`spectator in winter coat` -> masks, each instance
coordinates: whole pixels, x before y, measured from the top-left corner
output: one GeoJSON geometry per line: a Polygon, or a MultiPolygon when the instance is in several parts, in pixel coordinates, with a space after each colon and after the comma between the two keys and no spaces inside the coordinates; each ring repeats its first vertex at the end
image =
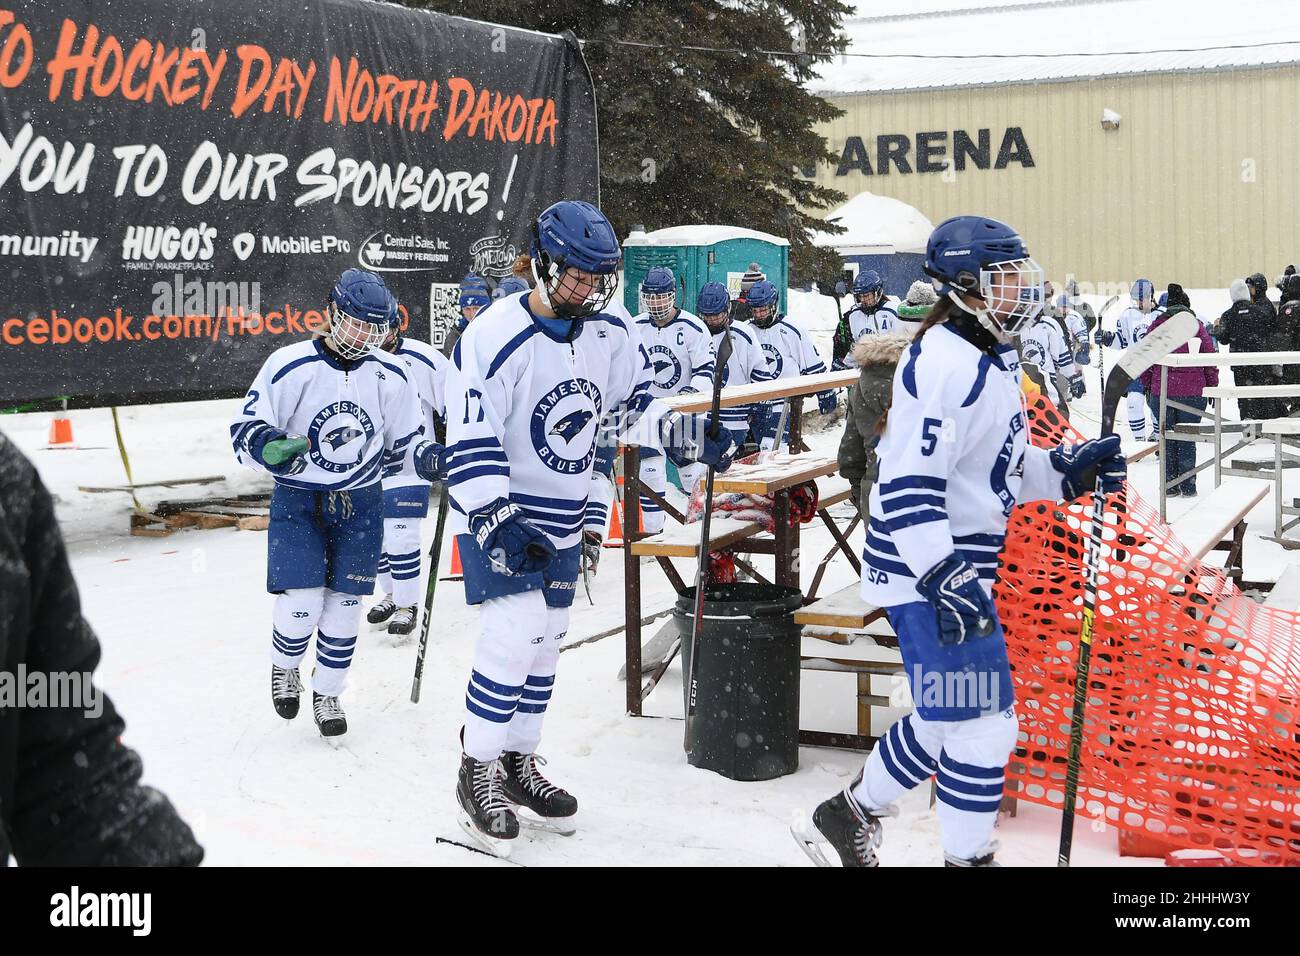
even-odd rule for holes
{"type": "MultiPolygon", "coordinates": [[[[1279,320],[1278,349],[1286,351],[1300,351],[1300,276],[1294,272],[1284,277],[1281,306],[1278,315],[1279,320]]],[[[1283,367],[1283,383],[1295,385],[1300,384],[1300,364],[1288,364],[1283,367]]],[[[1287,406],[1286,414],[1295,414],[1300,408],[1300,397],[1295,396],[1279,401],[1279,406],[1283,405],[1287,406]]]]}
{"type": "MultiPolygon", "coordinates": [[[[1218,367],[1168,368],[1166,402],[1176,402],[1199,411],[1189,411],[1166,403],[1164,428],[1199,422],[1207,404],[1203,389],[1218,385],[1218,367]]],[[[1196,463],[1195,442],[1167,440],[1164,462],[1165,481],[1169,482],[1193,469],[1196,463]]],[[[1180,285],[1171,283],[1168,287],[1168,302],[1166,310],[1150,327],[1148,335],[1179,312],[1192,312],[1189,299],[1180,285]]],[[[1157,364],[1141,374],[1144,390],[1158,401],[1161,394],[1162,368],[1157,364]]],[[[1196,335],[1197,351],[1203,353],[1218,352],[1214,341],[1203,324],[1198,322],[1196,335]]],[[[1196,478],[1194,473],[1167,491],[1169,495],[1191,497],[1197,495],[1196,478]]],[[[1194,351],[1185,343],[1174,350],[1175,354],[1194,351]]]]}
{"type": "Polygon", "coordinates": [[[20,866],[87,866],[198,865],[204,854],[190,829],[162,793],[141,785],[141,757],[119,742],[125,725],[109,700],[89,680],[101,656],[98,642],[80,612],[79,598],[50,496],[30,462],[0,434],[0,680],[23,679],[0,691],[0,868],[13,856],[20,866]],[[80,700],[29,697],[33,677],[42,677],[51,694],[57,682],[67,695],[77,686],[80,700]],[[25,702],[14,702],[15,689],[25,702]]]}
{"type": "Polygon", "coordinates": [[[911,343],[913,332],[896,331],[865,336],[854,344],[850,355],[860,370],[859,380],[848,391],[848,411],[845,430],[839,447],[838,458],[840,474],[851,482],[851,496],[865,523],[869,518],[870,489],[877,477],[878,465],[875,449],[878,438],[878,424],[890,404],[894,372],[899,359],[911,343]]]}
{"type": "MultiPolygon", "coordinates": [[[[1219,344],[1229,346],[1232,353],[1272,351],[1276,346],[1277,324],[1271,302],[1267,302],[1267,308],[1255,303],[1251,279],[1234,281],[1229,288],[1234,304],[1218,319],[1216,336],[1219,344]]],[[[1282,406],[1273,398],[1237,399],[1240,415],[1243,420],[1274,418],[1280,416],[1282,406]]],[[[1233,380],[1236,386],[1250,386],[1276,384],[1278,380],[1272,366],[1232,366],[1233,380]]],[[[1258,274],[1252,279],[1263,280],[1258,274]]]]}
{"type": "Polygon", "coordinates": [[[1252,303],[1268,313],[1271,320],[1276,317],[1276,308],[1267,296],[1268,285],[1267,281],[1262,273],[1257,272],[1247,277],[1245,281],[1250,290],[1252,303]]]}

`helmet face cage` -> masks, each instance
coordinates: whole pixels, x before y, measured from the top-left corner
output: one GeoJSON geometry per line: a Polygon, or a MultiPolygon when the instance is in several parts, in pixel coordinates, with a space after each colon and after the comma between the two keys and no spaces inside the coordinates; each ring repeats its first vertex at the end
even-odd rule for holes
{"type": "Polygon", "coordinates": [[[333,301],[330,308],[330,338],[338,354],[345,359],[352,360],[360,359],[373,352],[383,344],[395,327],[384,323],[374,323],[342,311],[333,301]]]}
{"type": "Polygon", "coordinates": [[[750,315],[751,321],[761,327],[765,327],[775,319],[777,306],[775,302],[762,305],[750,305],[750,315]]]}
{"type": "Polygon", "coordinates": [[[879,304],[883,296],[883,292],[877,288],[866,291],[856,293],[855,297],[859,305],[865,308],[872,308],[879,304]]]}
{"type": "Polygon", "coordinates": [[[1044,301],[1044,271],[1034,259],[1024,258],[989,264],[980,270],[980,296],[984,301],[986,310],[1008,335],[1015,335],[1042,311],[1044,301]]]}
{"type": "Polygon", "coordinates": [[[721,331],[726,325],[730,315],[729,308],[717,313],[708,314],[700,313],[699,318],[714,332],[721,331]]]}
{"type": "Polygon", "coordinates": [[[532,263],[533,274],[541,297],[546,305],[559,317],[569,319],[580,319],[604,310],[613,298],[617,288],[618,278],[616,272],[594,273],[566,267],[561,260],[553,259],[543,251],[532,263]]]}
{"type": "Polygon", "coordinates": [[[674,312],[676,293],[674,289],[664,292],[640,293],[642,307],[656,324],[661,324],[669,320],[674,312]]]}

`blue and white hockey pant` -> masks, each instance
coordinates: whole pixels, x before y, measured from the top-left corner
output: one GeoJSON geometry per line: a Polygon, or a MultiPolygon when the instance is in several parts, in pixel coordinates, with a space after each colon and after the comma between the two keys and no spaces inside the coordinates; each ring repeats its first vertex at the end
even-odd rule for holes
{"type": "Polygon", "coordinates": [[[272,497],[268,535],[268,591],[277,595],[273,612],[272,662],[281,667],[297,667],[305,656],[313,633],[317,634],[316,667],[311,687],[324,696],[339,696],[346,682],[359,628],[362,596],[372,594],[382,538],[382,495],[379,483],[349,492],[330,492],[296,489],[277,484],[272,497]]]}
{"type": "Polygon", "coordinates": [[[482,762],[497,759],[506,750],[527,754],[536,752],[542,733],[542,724],[552,694],[561,644],[567,631],[579,568],[580,545],[560,550],[544,573],[525,575],[507,575],[494,568],[470,535],[459,535],[458,540],[465,573],[466,601],[480,606],[481,634],[475,646],[472,670],[466,691],[464,752],[482,762]]]}
{"type": "MultiPolygon", "coordinates": [[[[1147,399],[1140,379],[1134,379],[1127,392],[1126,398],[1130,428],[1134,437],[1140,441],[1145,441],[1148,435],[1146,427],[1147,415],[1147,399]]],[[[1153,412],[1152,417],[1153,427],[1158,427],[1156,421],[1157,415],[1153,412]]]]}

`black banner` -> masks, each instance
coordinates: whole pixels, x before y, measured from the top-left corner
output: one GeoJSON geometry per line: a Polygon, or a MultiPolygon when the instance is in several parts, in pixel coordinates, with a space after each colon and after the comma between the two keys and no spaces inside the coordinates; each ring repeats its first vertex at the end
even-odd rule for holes
{"type": "Polygon", "coordinates": [[[67,396],[79,405],[241,395],[270,351],[303,338],[322,322],[330,284],[343,269],[356,265],[379,272],[400,300],[411,335],[438,340],[453,315],[457,282],[468,270],[503,277],[527,246],[531,219],[557,198],[597,199],[595,93],[576,44],[562,38],[361,0],[268,4],[252,0],[7,3],[0,0],[0,328],[0,402],[67,396]]]}

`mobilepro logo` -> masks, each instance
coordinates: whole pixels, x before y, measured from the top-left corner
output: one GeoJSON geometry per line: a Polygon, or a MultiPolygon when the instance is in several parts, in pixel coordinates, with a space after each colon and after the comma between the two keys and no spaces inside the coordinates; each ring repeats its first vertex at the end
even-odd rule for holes
{"type": "Polygon", "coordinates": [[[505,236],[495,235],[481,238],[472,243],[469,249],[473,262],[472,271],[478,274],[500,277],[510,276],[513,272],[513,267],[520,254],[514,243],[508,243],[505,236]]]}
{"type": "Polygon", "coordinates": [[[217,229],[201,221],[197,226],[181,229],[174,226],[128,226],[122,245],[122,260],[129,261],[151,262],[160,266],[166,266],[178,262],[209,262],[213,257],[217,229]]]}
{"type": "Polygon", "coordinates": [[[317,237],[303,236],[284,237],[280,236],[261,236],[261,252],[265,254],[292,255],[324,255],[336,253],[350,254],[352,246],[350,242],[333,235],[322,235],[317,237]]]}

